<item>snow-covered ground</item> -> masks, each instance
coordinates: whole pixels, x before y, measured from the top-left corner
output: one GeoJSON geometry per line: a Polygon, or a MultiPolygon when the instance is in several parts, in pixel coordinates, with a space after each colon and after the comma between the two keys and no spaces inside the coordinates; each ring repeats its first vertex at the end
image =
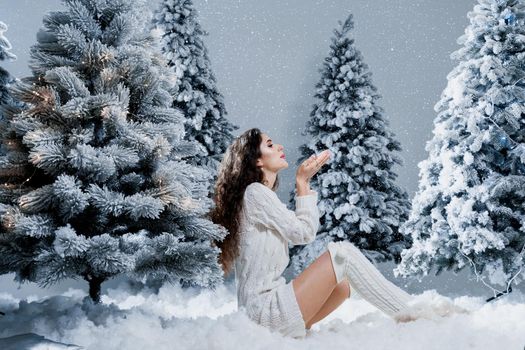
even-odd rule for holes
{"type": "MultiPolygon", "coordinates": [[[[398,324],[355,295],[325,319],[312,327],[312,331],[303,339],[286,338],[252,322],[237,306],[234,286],[230,283],[221,286],[214,291],[191,288],[183,289],[177,286],[164,286],[157,293],[143,288],[140,292],[124,283],[108,290],[101,305],[94,305],[85,298],[85,290],[71,289],[60,295],[49,297],[26,297],[21,300],[8,293],[0,293],[0,310],[6,314],[0,317],[0,339],[29,332],[40,335],[51,341],[78,345],[88,349],[252,349],[364,349],[525,349],[525,296],[521,291],[515,292],[486,304],[484,298],[464,296],[450,299],[457,305],[469,310],[471,314],[459,314],[434,320],[420,319],[413,322],[398,324]]],[[[419,298],[430,301],[445,298],[432,289],[419,294],[419,298]]],[[[54,345],[43,345],[34,349],[55,349],[54,345]]]]}

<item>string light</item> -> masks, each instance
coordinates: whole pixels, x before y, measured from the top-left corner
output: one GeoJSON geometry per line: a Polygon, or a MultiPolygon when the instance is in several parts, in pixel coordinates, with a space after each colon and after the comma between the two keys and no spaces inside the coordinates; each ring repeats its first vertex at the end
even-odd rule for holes
{"type": "Polygon", "coordinates": [[[7,227],[9,228],[13,228],[14,226],[14,220],[12,216],[13,215],[8,215],[10,216],[6,216],[5,221],[7,227]]]}
{"type": "MultiPolygon", "coordinates": [[[[503,294],[508,294],[511,287],[512,282],[521,272],[523,266],[521,266],[518,272],[514,275],[513,275],[511,279],[507,281],[506,291],[504,292],[497,289],[485,282],[485,277],[480,275],[480,274],[477,270],[475,263],[463,252],[462,243],[460,243],[459,247],[459,251],[469,262],[473,268],[476,276],[476,281],[480,281],[493,292],[496,298],[496,293],[503,294]]],[[[516,259],[517,260],[521,259],[525,253],[525,244],[521,250],[516,259]]]]}
{"type": "Polygon", "coordinates": [[[37,169],[35,167],[35,169],[32,175],[23,182],[20,184],[19,189],[21,189],[22,185],[29,181],[30,181],[30,180],[35,174],[37,169]]]}

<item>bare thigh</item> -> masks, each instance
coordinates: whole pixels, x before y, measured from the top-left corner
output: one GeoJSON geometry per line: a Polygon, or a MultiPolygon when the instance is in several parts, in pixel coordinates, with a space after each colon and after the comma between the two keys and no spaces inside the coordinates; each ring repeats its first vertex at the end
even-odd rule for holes
{"type": "Polygon", "coordinates": [[[325,303],[332,293],[337,284],[335,273],[332,264],[329,251],[326,251],[319,257],[292,281],[295,295],[305,323],[314,317],[325,303]]]}
{"type": "Polygon", "coordinates": [[[308,320],[305,324],[306,328],[310,329],[312,325],[320,321],[337,309],[344,301],[350,297],[351,293],[350,287],[348,281],[344,280],[339,283],[334,289],[329,297],[314,317],[308,320]]]}

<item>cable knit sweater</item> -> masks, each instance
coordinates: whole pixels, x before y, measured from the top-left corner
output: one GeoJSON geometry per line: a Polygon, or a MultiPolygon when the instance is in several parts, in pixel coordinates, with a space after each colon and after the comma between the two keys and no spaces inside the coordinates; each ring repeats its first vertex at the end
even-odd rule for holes
{"type": "Polygon", "coordinates": [[[239,307],[244,307],[249,317],[261,324],[277,330],[284,334],[304,334],[304,324],[290,281],[287,285],[282,275],[289,262],[289,255],[288,244],[299,245],[306,244],[314,241],[319,225],[319,214],[317,206],[318,193],[312,190],[308,195],[296,196],[296,208],[295,212],[288,209],[279,199],[274,191],[260,183],[256,182],[247,186],[244,196],[240,220],[240,254],[235,262],[235,272],[238,302],[239,307]]]}

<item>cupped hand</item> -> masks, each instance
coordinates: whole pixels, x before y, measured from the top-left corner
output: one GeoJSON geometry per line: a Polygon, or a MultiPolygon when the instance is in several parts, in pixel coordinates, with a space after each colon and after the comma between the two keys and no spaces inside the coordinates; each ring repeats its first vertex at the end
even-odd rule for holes
{"type": "Polygon", "coordinates": [[[309,181],[331,157],[331,152],[328,150],[326,150],[317,155],[314,154],[300,164],[297,170],[296,176],[296,180],[309,181]]]}

